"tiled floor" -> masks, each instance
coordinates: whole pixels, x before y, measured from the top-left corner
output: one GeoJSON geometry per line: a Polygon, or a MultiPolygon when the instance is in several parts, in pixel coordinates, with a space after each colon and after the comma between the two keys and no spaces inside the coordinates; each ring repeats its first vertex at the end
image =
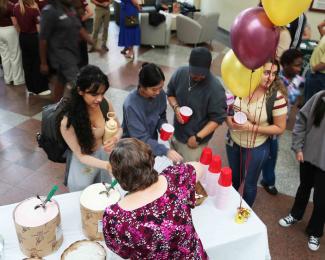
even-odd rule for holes
{"type": "MultiPolygon", "coordinates": [[[[41,112],[42,107],[51,102],[50,97],[26,96],[24,87],[5,86],[1,77],[0,79],[0,205],[17,202],[36,194],[46,194],[54,183],[60,186],[58,193],[68,192],[66,187],[62,185],[64,165],[48,161],[45,154],[37,145],[35,134],[40,128],[41,112]]],[[[295,259],[303,260],[312,259],[318,260],[325,259],[325,240],[321,240],[323,244],[318,252],[308,251],[304,229],[307,220],[302,221],[295,227],[285,230],[277,224],[278,219],[288,213],[293,202],[293,196],[299,183],[297,166],[289,148],[291,134],[289,130],[281,139],[281,147],[277,169],[277,185],[281,193],[277,196],[271,196],[259,187],[257,200],[253,208],[267,226],[272,259],[278,260],[295,259]]],[[[190,47],[179,44],[174,35],[170,48],[158,48],[142,47],[137,50],[138,57],[133,61],[125,59],[120,53],[120,48],[116,47],[118,27],[112,22],[110,26],[109,43],[110,52],[101,59],[97,54],[90,54],[90,63],[98,65],[108,75],[111,86],[106,96],[112,101],[118,116],[122,121],[122,104],[129,91],[137,85],[137,74],[143,61],[152,61],[158,63],[164,71],[167,83],[176,68],[187,63],[190,47]]],[[[228,48],[217,41],[213,41],[212,46],[206,45],[213,53],[214,58],[212,70],[215,75],[220,75],[220,66],[223,55],[227,52],[228,48]]],[[[227,128],[223,125],[215,134],[211,142],[214,152],[222,155],[224,164],[227,164],[224,145],[224,136],[227,128]]],[[[168,119],[172,120],[172,110],[168,108],[168,119]]],[[[309,205],[305,219],[310,215],[312,205],[309,205]]],[[[290,125],[292,129],[292,119],[290,125]]]]}

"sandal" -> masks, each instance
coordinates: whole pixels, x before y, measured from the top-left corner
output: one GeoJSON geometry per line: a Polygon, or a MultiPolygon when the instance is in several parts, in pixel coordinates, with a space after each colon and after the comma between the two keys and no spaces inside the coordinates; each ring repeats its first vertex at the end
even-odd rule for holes
{"type": "Polygon", "coordinates": [[[131,54],[126,54],[125,57],[129,59],[133,59],[132,60],[134,59],[134,55],[133,54],[129,55],[131,54]]]}
{"type": "Polygon", "coordinates": [[[124,55],[126,55],[128,50],[127,48],[124,48],[120,53],[124,55]]]}

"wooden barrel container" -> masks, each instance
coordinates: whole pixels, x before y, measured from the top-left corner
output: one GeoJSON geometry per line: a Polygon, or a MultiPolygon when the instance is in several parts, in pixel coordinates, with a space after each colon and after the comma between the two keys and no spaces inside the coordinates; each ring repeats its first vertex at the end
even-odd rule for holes
{"type": "Polygon", "coordinates": [[[61,246],[63,239],[61,224],[60,211],[58,203],[53,198],[51,201],[47,202],[45,208],[42,207],[34,208],[42,203],[36,196],[23,201],[16,206],[13,212],[13,217],[20,248],[25,255],[29,257],[43,257],[53,253],[61,246]]]}
{"type": "Polygon", "coordinates": [[[82,222],[82,227],[84,235],[91,240],[104,240],[102,220],[105,209],[107,207],[118,202],[121,197],[120,193],[116,189],[111,189],[107,195],[105,186],[101,183],[97,183],[87,187],[82,193],[80,199],[80,207],[82,222]]]}
{"type": "Polygon", "coordinates": [[[86,240],[81,240],[73,243],[63,252],[61,256],[61,260],[80,260],[84,259],[99,260],[106,260],[106,252],[103,246],[97,242],[86,240]]]}

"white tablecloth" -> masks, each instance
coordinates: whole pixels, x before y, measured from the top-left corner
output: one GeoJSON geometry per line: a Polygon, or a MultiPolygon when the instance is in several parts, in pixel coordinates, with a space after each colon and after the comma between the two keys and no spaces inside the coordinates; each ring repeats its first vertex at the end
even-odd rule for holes
{"type": "MultiPolygon", "coordinates": [[[[239,194],[233,189],[231,189],[231,200],[227,210],[221,211],[215,208],[211,198],[206,199],[203,204],[192,211],[194,225],[210,258],[218,260],[232,260],[236,259],[247,260],[257,260],[270,259],[266,226],[262,222],[253,211],[247,222],[243,224],[236,224],[234,221],[234,215],[240,199],[239,194]]],[[[44,258],[47,260],[58,260],[63,251],[72,243],[78,240],[85,239],[81,227],[81,221],[79,205],[80,192],[76,192],[59,195],[54,197],[58,202],[60,206],[62,226],[64,239],[63,243],[57,252],[44,258]]],[[[16,260],[23,259],[24,255],[20,251],[18,242],[12,217],[12,213],[16,204],[13,204],[0,207],[0,232],[5,240],[5,260],[16,260]]],[[[156,162],[160,169],[167,164],[165,161],[156,162]]],[[[107,250],[110,257],[106,259],[119,259],[107,250]]]]}

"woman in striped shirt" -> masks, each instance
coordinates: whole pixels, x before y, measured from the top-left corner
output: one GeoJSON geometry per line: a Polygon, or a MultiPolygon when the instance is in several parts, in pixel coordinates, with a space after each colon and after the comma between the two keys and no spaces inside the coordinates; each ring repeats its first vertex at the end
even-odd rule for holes
{"type": "Polygon", "coordinates": [[[226,147],[229,164],[233,171],[233,187],[237,190],[244,181],[244,186],[243,197],[248,204],[252,206],[255,200],[257,189],[257,182],[262,168],[269,155],[271,137],[283,133],[286,127],[287,103],[284,95],[285,90],[278,77],[279,65],[277,62],[267,62],[264,66],[264,71],[259,85],[247,98],[242,98],[236,97],[234,107],[235,112],[241,111],[247,115],[247,122],[243,124],[239,124],[234,121],[233,115],[227,116],[227,123],[229,130],[226,147]]]}

